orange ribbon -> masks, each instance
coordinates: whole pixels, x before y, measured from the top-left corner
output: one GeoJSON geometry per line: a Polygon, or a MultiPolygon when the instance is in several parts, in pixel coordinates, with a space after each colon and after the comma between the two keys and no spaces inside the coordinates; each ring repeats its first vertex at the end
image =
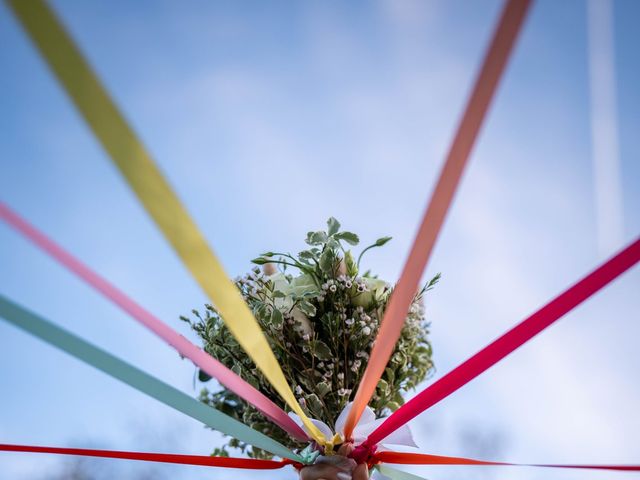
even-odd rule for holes
{"type": "Polygon", "coordinates": [[[383,451],[374,455],[374,463],[383,463],[413,465],[440,465],[493,466],[517,466],[559,468],[584,469],[609,470],[622,471],[640,471],[640,465],[600,465],[578,464],[524,464],[478,460],[470,458],[423,454],[383,451]]]}
{"type": "Polygon", "coordinates": [[[506,4],[455,136],[439,178],[400,278],[389,301],[370,359],[356,394],[353,405],[345,425],[345,436],[349,438],[369,401],[386,366],[402,330],[410,306],[440,230],[457,188],[469,156],[478,134],[530,4],[530,0],[509,0],[506,4]]]}

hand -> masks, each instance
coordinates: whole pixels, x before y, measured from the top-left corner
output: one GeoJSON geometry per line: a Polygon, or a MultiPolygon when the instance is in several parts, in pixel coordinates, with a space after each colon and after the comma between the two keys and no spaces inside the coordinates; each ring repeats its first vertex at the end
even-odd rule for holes
{"type": "Polygon", "coordinates": [[[369,476],[368,469],[366,464],[361,464],[356,467],[350,472],[331,464],[324,464],[320,463],[302,468],[300,472],[300,480],[368,480],[369,476]]]}
{"type": "Polygon", "coordinates": [[[368,472],[368,468],[366,464],[357,465],[352,459],[347,458],[353,449],[353,444],[343,444],[338,451],[337,455],[319,457],[316,464],[302,468],[300,472],[300,480],[368,480],[369,476],[368,472]]]}

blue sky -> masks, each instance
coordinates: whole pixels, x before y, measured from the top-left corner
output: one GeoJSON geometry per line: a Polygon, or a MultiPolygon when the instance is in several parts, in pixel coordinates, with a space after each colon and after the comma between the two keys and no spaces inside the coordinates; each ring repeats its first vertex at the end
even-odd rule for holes
{"type": "MultiPolygon", "coordinates": [[[[257,253],[268,249],[299,250],[306,230],[321,226],[331,214],[366,241],[390,234],[395,240],[369,258],[370,266],[390,282],[397,278],[498,13],[499,1],[245,2],[90,2],[56,0],[52,3],[163,170],[231,274],[243,273],[257,253]]],[[[426,275],[442,272],[443,280],[427,301],[439,377],[598,265],[590,145],[585,2],[541,0],[534,5],[476,148],[426,275]]],[[[637,339],[640,335],[640,269],[636,268],[497,366],[414,421],[414,429],[424,452],[477,455],[476,446],[460,440],[471,431],[481,439],[501,438],[500,457],[516,461],[637,462],[640,458],[640,432],[637,339]]],[[[4,5],[0,9],[0,198],[157,315],[188,334],[177,317],[204,303],[205,299],[103,153],[4,5]]],[[[206,454],[221,440],[217,434],[0,321],[1,438],[3,442],[133,449],[140,448],[206,454]]],[[[192,367],[140,326],[8,229],[0,224],[0,292],[192,395],[192,367]]],[[[640,137],[640,58],[637,54],[639,5],[631,0],[615,1],[616,63],[626,242],[640,233],[640,137]]],[[[41,478],[61,460],[55,458],[1,454],[0,478],[41,478]]],[[[417,469],[431,479],[460,477],[547,478],[550,472],[417,469]]],[[[250,478],[246,473],[168,466],[158,470],[172,478],[250,478]]],[[[292,478],[291,472],[251,474],[251,478],[292,478]]],[[[589,478],[587,473],[553,472],[554,478],[589,478]]]]}

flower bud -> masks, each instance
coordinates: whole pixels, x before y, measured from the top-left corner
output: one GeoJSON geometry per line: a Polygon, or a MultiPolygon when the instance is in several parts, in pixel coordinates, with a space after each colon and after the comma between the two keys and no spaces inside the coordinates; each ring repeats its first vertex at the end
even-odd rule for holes
{"type": "Polygon", "coordinates": [[[347,272],[347,266],[344,258],[343,257],[340,261],[337,271],[337,275],[339,276],[341,275],[346,276],[347,272]]]}
{"type": "Polygon", "coordinates": [[[274,275],[277,271],[276,265],[273,263],[265,263],[262,268],[263,268],[263,273],[268,276],[274,275]]]}

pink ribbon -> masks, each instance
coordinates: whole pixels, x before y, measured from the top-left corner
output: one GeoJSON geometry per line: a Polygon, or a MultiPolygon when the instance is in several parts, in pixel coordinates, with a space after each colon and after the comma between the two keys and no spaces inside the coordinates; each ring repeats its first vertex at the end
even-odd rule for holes
{"type": "Polygon", "coordinates": [[[0,218],[80,278],[158,336],[163,339],[183,356],[189,358],[192,362],[227,388],[254,406],[268,418],[298,440],[307,441],[309,437],[284,411],[264,395],[225,366],[181,335],[130,298],[124,293],[63,249],[41,232],[37,230],[0,201],[0,218]]]}

